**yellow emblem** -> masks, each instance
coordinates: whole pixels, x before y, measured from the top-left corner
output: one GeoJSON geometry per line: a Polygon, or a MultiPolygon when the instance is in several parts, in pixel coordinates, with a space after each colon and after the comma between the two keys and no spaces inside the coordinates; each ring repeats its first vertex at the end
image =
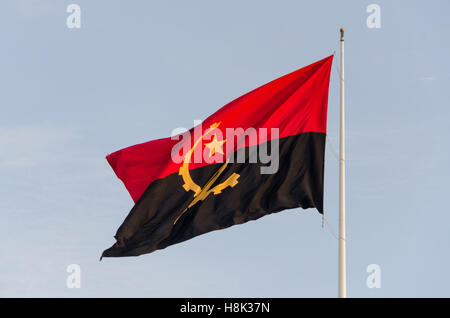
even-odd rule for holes
{"type": "MultiPolygon", "coordinates": [[[[204,136],[209,133],[212,129],[217,128],[221,122],[212,124],[200,138],[196,140],[192,148],[186,154],[184,158],[183,165],[180,167],[179,172],[184,182],[183,187],[186,191],[193,191],[194,193],[193,199],[190,203],[175,220],[174,225],[186,211],[198,202],[207,198],[210,193],[216,195],[221,193],[224,188],[233,187],[238,183],[239,174],[234,173],[223,182],[211,188],[211,187],[223,172],[229,163],[229,157],[226,161],[214,174],[203,187],[201,187],[193,181],[189,171],[189,163],[193,152],[197,145],[202,141],[204,136]]],[[[214,153],[212,150],[222,153],[224,153],[219,151],[218,144],[222,145],[226,140],[217,143],[216,134],[212,142],[207,145],[214,143],[214,148],[210,148],[210,155],[214,153]]]]}

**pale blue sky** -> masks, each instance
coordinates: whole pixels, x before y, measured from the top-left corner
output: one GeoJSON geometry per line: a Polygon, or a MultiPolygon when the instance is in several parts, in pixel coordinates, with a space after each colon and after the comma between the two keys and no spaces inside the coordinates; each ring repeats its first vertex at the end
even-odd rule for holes
{"type": "MultiPolygon", "coordinates": [[[[448,204],[449,179],[450,93],[449,1],[159,1],[5,0],[0,3],[0,110],[0,239],[0,296],[77,297],[107,296],[166,297],[230,296],[279,297],[337,296],[337,242],[328,229],[321,229],[321,216],[314,210],[289,210],[222,231],[213,232],[151,254],[135,258],[97,260],[103,250],[114,242],[113,235],[134,203],[104,158],[106,154],[136,143],[167,136],[178,126],[191,127],[194,120],[204,118],[226,103],[257,86],[327,56],[339,48],[339,27],[346,28],[346,80],[348,183],[348,295],[355,297],[450,296],[448,269],[450,265],[450,218],[448,204]],[[82,265],[82,288],[66,288],[66,267],[73,263],[82,265]],[[81,5],[81,29],[66,28],[66,6],[72,2],[81,5]],[[366,7],[373,2],[381,6],[382,29],[368,29],[366,7]],[[381,265],[381,289],[366,288],[367,264],[381,265]]],[[[332,227],[337,229],[338,163],[328,146],[326,157],[325,213],[332,227]]],[[[338,145],[338,76],[334,63],[330,91],[328,133],[335,149],[338,145]]]]}

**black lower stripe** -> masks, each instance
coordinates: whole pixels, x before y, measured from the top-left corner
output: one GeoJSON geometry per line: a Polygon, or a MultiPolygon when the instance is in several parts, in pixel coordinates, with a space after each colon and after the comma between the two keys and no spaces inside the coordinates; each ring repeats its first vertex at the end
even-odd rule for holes
{"type": "MultiPolygon", "coordinates": [[[[181,242],[205,233],[254,220],[268,214],[291,208],[315,208],[323,214],[323,181],[325,138],[325,133],[304,133],[297,135],[279,139],[279,164],[277,172],[272,174],[261,174],[261,167],[266,165],[260,162],[249,163],[249,156],[256,151],[258,146],[248,148],[246,152],[246,163],[229,163],[209,189],[223,183],[234,173],[239,175],[235,186],[224,187],[217,195],[211,192],[202,200],[189,207],[194,199],[194,192],[185,190],[183,178],[177,173],[153,182],[137,202],[115,235],[117,242],[103,253],[102,257],[137,256],[181,242]]],[[[190,177],[202,188],[224,164],[212,164],[190,171],[190,177]]]]}

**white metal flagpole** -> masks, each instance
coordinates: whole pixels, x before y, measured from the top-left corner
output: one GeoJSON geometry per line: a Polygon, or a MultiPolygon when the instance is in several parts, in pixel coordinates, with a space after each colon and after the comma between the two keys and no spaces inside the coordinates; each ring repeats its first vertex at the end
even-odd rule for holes
{"type": "Polygon", "coordinates": [[[341,35],[340,42],[341,53],[340,58],[340,132],[340,153],[339,157],[340,165],[339,175],[340,180],[339,195],[339,272],[338,285],[339,283],[338,292],[339,298],[346,298],[347,295],[346,290],[346,230],[345,207],[345,124],[344,101],[344,30],[342,27],[340,30],[341,35]]]}

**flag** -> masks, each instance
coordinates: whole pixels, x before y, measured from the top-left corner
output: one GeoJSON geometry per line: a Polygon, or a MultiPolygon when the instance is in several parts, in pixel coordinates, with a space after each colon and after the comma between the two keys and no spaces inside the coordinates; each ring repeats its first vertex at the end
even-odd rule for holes
{"type": "Polygon", "coordinates": [[[115,235],[116,243],[102,253],[102,257],[138,256],[184,241],[205,233],[254,220],[269,214],[292,208],[315,208],[323,214],[323,194],[324,160],[329,79],[333,56],[324,59],[274,80],[230,102],[190,130],[171,137],[147,142],[122,149],[107,156],[107,160],[116,174],[128,190],[135,204],[115,235]]]}

